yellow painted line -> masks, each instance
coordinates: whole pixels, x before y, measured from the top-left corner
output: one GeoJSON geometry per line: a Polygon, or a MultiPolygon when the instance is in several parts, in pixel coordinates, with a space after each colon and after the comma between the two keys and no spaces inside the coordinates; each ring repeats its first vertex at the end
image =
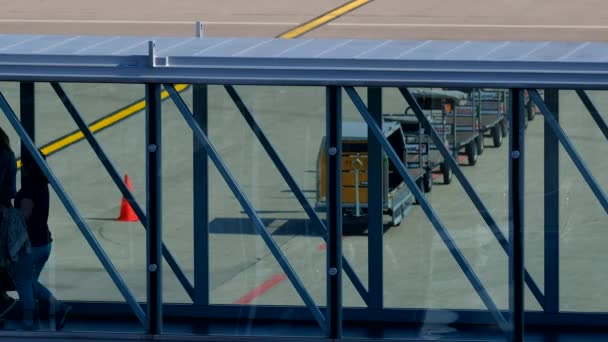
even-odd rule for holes
{"type": "MultiPolygon", "coordinates": [[[[278,36],[278,38],[290,39],[298,37],[333,20],[374,0],[353,0],[320,16],[296,27],[278,36]]],[[[141,100],[89,126],[92,133],[95,133],[105,128],[123,120],[145,109],[146,104],[146,100],[141,100]]],[[[42,154],[47,155],[51,154],[83,139],[85,134],[81,131],[77,131],[44,146],[41,149],[42,154]]],[[[188,85],[182,84],[178,84],[175,89],[180,92],[186,89],[188,85]]],[[[169,95],[167,91],[161,91],[161,100],[166,99],[169,95]]],[[[21,168],[22,164],[21,159],[17,159],[17,167],[21,168]]]]}
{"type": "MultiPolygon", "coordinates": [[[[93,134],[99,131],[123,120],[145,109],[146,104],[146,100],[141,100],[115,113],[110,115],[89,126],[89,128],[93,134]]],[[[56,141],[43,146],[41,149],[42,154],[47,155],[51,154],[55,152],[79,141],[84,138],[84,133],[81,131],[77,131],[66,136],[56,141]]],[[[175,87],[178,92],[185,90],[188,86],[184,84],[177,84],[175,87]]],[[[161,92],[161,100],[165,99],[169,96],[168,92],[165,90],[161,92]]],[[[17,162],[17,167],[21,168],[22,164],[20,158],[17,162]]]]}
{"type": "Polygon", "coordinates": [[[277,37],[282,38],[289,39],[298,37],[316,28],[336,19],[341,16],[362,6],[372,1],[373,0],[353,0],[316,18],[303,24],[280,35],[277,37]]]}

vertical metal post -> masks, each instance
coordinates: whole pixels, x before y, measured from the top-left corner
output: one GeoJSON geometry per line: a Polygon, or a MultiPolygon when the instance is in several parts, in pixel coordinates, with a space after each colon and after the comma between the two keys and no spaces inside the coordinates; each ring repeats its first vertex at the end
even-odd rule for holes
{"type": "MultiPolygon", "coordinates": [[[[544,133],[544,242],[544,259],[545,263],[544,274],[545,312],[550,313],[557,313],[559,310],[559,140],[549,125],[545,122],[544,133]]],[[[559,89],[546,89],[544,93],[545,95],[545,102],[548,108],[553,114],[556,121],[558,120],[559,102],[559,89]]]]}
{"type": "Polygon", "coordinates": [[[204,27],[202,22],[198,21],[195,24],[195,36],[198,38],[203,38],[204,36],[204,27]]]}
{"type": "MultiPolygon", "coordinates": [[[[20,120],[23,127],[33,142],[35,142],[35,93],[35,84],[32,82],[20,82],[20,120]]],[[[29,153],[27,149],[22,142],[20,152],[21,158],[29,153]]],[[[23,185],[23,177],[21,181],[23,185]]]]}
{"type": "Polygon", "coordinates": [[[341,338],[342,334],[342,241],[342,216],[341,199],[342,195],[341,168],[341,156],[342,152],[341,133],[342,124],[341,115],[342,105],[341,97],[342,87],[330,86],[326,90],[326,136],[328,160],[327,190],[328,198],[327,225],[328,229],[327,260],[328,275],[327,286],[327,307],[328,337],[332,339],[341,338]]]}
{"type": "MultiPolygon", "coordinates": [[[[193,135],[193,168],[194,234],[194,267],[195,305],[209,305],[209,243],[208,239],[209,229],[209,215],[208,160],[208,156],[206,151],[198,139],[193,135]]],[[[193,112],[194,120],[197,122],[204,134],[208,133],[208,85],[193,85],[193,112]]]]}
{"type": "MultiPolygon", "coordinates": [[[[383,214],[382,166],[383,152],[381,144],[375,138],[372,131],[368,127],[368,265],[369,303],[369,307],[373,309],[381,309],[383,305],[383,214]]],[[[368,109],[375,122],[382,128],[382,88],[373,87],[368,89],[368,109]]]]}
{"type": "Polygon", "coordinates": [[[511,323],[510,341],[517,342],[523,341],[524,317],[524,243],[523,238],[524,216],[524,122],[528,118],[524,115],[523,98],[523,89],[512,89],[511,103],[513,108],[511,124],[509,154],[509,238],[510,242],[509,257],[509,291],[511,323]]]}
{"type": "Polygon", "coordinates": [[[162,262],[161,258],[162,252],[162,233],[161,229],[162,221],[162,183],[161,140],[161,84],[146,84],[146,144],[147,148],[146,167],[147,211],[147,229],[146,234],[147,250],[147,299],[148,333],[153,334],[162,334],[162,262]]]}

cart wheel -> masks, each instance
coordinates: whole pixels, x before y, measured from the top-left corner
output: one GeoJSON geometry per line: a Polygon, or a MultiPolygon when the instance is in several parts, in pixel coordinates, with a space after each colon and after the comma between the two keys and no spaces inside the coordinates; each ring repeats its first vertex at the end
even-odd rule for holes
{"type": "Polygon", "coordinates": [[[532,100],[530,100],[527,105],[526,107],[527,113],[527,119],[530,121],[534,120],[535,116],[534,106],[532,100]]]}
{"type": "Polygon", "coordinates": [[[503,119],[501,122],[500,127],[501,125],[502,136],[503,138],[507,136],[508,134],[508,123],[506,119],[503,119]]]}
{"type": "Polygon", "coordinates": [[[500,147],[502,143],[503,139],[502,130],[501,128],[502,124],[499,124],[491,128],[491,134],[493,139],[493,143],[495,147],[500,147]]]}
{"type": "Polygon", "coordinates": [[[424,192],[427,193],[431,192],[433,184],[432,173],[432,171],[430,170],[423,175],[423,180],[424,192]]]}
{"type": "Polygon", "coordinates": [[[453,176],[453,174],[451,168],[445,163],[441,163],[440,166],[440,170],[443,176],[443,181],[446,185],[451,183],[453,176]]]}
{"type": "Polygon", "coordinates": [[[475,141],[471,141],[465,146],[465,150],[467,155],[469,165],[472,166],[476,164],[478,158],[477,145],[475,141]]]}
{"type": "Polygon", "coordinates": [[[351,215],[343,215],[342,220],[342,229],[344,235],[359,235],[363,233],[367,228],[367,221],[368,221],[366,216],[355,217],[351,215]]]}
{"type": "Polygon", "coordinates": [[[476,141],[478,154],[480,155],[483,153],[484,149],[484,138],[483,134],[481,134],[474,140],[476,141]]]}
{"type": "MultiPolygon", "coordinates": [[[[422,178],[421,178],[416,181],[416,185],[417,185],[419,189],[422,193],[423,195],[425,192],[424,183],[422,178]]],[[[414,196],[414,204],[419,204],[419,202],[414,196]]]]}

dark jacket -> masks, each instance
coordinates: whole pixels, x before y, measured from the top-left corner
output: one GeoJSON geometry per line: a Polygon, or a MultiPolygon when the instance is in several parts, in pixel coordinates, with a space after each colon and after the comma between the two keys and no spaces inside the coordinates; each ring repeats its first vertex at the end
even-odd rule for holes
{"type": "Polygon", "coordinates": [[[21,208],[21,201],[24,199],[28,199],[32,201],[34,205],[31,216],[26,222],[29,238],[33,247],[37,247],[44,246],[52,242],[51,234],[48,226],[49,208],[49,192],[48,183],[44,182],[25,182],[23,187],[18,192],[15,198],[15,208],[21,208]]]}
{"type": "Polygon", "coordinates": [[[0,150],[0,206],[10,206],[11,200],[15,197],[16,191],[16,175],[17,171],[16,160],[14,154],[11,150],[0,150]]]}

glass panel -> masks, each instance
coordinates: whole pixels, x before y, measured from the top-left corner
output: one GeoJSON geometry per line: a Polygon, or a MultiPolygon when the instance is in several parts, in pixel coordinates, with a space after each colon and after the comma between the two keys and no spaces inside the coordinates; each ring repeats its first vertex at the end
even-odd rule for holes
{"type": "MultiPolygon", "coordinates": [[[[317,305],[324,305],[326,300],[325,259],[326,247],[319,230],[308,216],[290,188],[230,97],[223,86],[208,86],[208,123],[209,139],[241,190],[255,210],[306,289],[317,305]]],[[[263,330],[255,330],[254,320],[270,315],[290,315],[311,317],[302,300],[216,167],[210,159],[209,167],[209,294],[211,310],[219,310],[221,304],[231,317],[245,315],[247,321],[230,323],[226,329],[231,333],[239,335],[246,326],[248,334],[264,334],[263,330]],[[289,308],[259,309],[255,306],[297,306],[295,313],[289,308]]],[[[325,88],[283,87],[234,87],[244,103],[251,111],[269,141],[314,210],[317,201],[318,177],[318,157],[325,130],[325,88]]],[[[180,249],[180,254],[193,256],[192,232],[193,200],[186,188],[192,186],[192,133],[172,102],[164,108],[166,142],[165,163],[166,194],[172,194],[170,201],[166,195],[166,209],[165,242],[180,249]],[[178,227],[169,235],[168,229],[177,223],[178,227]]],[[[191,331],[192,327],[185,322],[185,326],[167,328],[177,332],[191,331]]],[[[193,100],[191,90],[184,93],[184,99],[190,106],[193,100]]],[[[174,286],[165,282],[165,294],[175,291],[174,286]]],[[[190,302],[184,297],[175,296],[173,302],[190,302]]],[[[316,335],[322,335],[321,328],[311,332],[316,335]]],[[[324,219],[324,212],[318,211],[319,218],[324,219]]],[[[200,326],[203,322],[198,320],[194,326],[200,326]]],[[[194,315],[204,313],[206,309],[202,309],[194,315]]]]}
{"type": "MultiPolygon", "coordinates": [[[[35,83],[36,124],[35,137],[36,144],[47,156],[48,164],[83,218],[101,247],[137,300],[145,301],[146,296],[145,263],[145,231],[139,222],[129,222],[119,219],[122,196],[88,143],[78,133],[78,127],[48,83],[35,83]]],[[[140,103],[143,87],[135,85],[62,84],[63,88],[86,123],[92,126],[97,140],[121,175],[129,175],[135,196],[139,203],[144,205],[145,179],[143,161],[135,156],[146,156],[141,153],[143,146],[143,117],[140,103]],[[131,117],[120,125],[105,129],[131,117]]],[[[124,299],[63,205],[55,192],[51,190],[48,222],[53,240],[50,258],[42,270],[40,280],[61,302],[114,302],[125,303],[124,299]]],[[[7,97],[15,112],[20,113],[18,83],[2,84],[3,94],[7,97]]],[[[124,305],[126,318],[124,331],[144,331],[128,307],[124,305]]],[[[20,157],[17,135],[9,128],[15,154],[20,157]]],[[[48,241],[31,238],[35,251],[39,251],[48,241]]],[[[68,331],[83,329],[77,322],[68,321],[64,329],[68,331]]],[[[27,186],[35,183],[24,178],[23,196],[34,196],[27,186]]],[[[40,329],[55,329],[55,321],[40,321],[40,329]]],[[[75,311],[84,316],[93,312],[82,306],[75,306],[75,311]]],[[[48,316],[48,307],[43,301],[40,306],[42,317],[48,316]]],[[[34,202],[34,215],[42,215],[38,210],[45,200],[39,198],[38,208],[34,202]]],[[[3,114],[1,124],[3,128],[9,126],[3,114]]],[[[8,328],[19,326],[17,321],[10,323],[8,328]]]]}
{"type": "MultiPolygon", "coordinates": [[[[192,173],[192,133],[165,90],[160,95],[163,100],[161,111],[162,133],[162,218],[162,229],[163,241],[166,247],[179,266],[178,273],[183,272],[190,286],[194,285],[194,245],[193,240],[192,173]]],[[[163,300],[167,303],[192,303],[193,301],[174,271],[163,257],[163,300]]],[[[192,86],[178,84],[176,88],[187,103],[191,103],[192,93],[192,86]]]]}
{"type": "MultiPolygon", "coordinates": [[[[384,254],[385,276],[384,300],[387,307],[420,309],[418,337],[438,336],[455,331],[454,324],[463,319],[459,312],[472,309],[486,311],[486,307],[420,206],[413,198],[403,221],[386,231],[384,237],[384,254]]],[[[457,247],[498,308],[508,310],[508,258],[460,184],[455,176],[445,173],[444,160],[435,144],[430,142],[428,132],[421,130],[418,120],[397,89],[386,89],[384,107],[385,121],[399,123],[404,136],[406,164],[408,171],[448,231],[457,247]]],[[[508,144],[501,128],[505,119],[504,94],[490,89],[483,91],[411,88],[410,91],[444,143],[449,145],[451,153],[455,153],[460,169],[473,187],[504,235],[508,236],[507,220],[508,144]],[[492,128],[497,133],[495,146],[492,136],[492,128]]],[[[391,184],[389,175],[389,191],[398,192],[399,186],[391,184]]]]}
{"type": "MultiPolygon", "coordinates": [[[[544,269],[545,261],[545,232],[544,218],[545,198],[545,169],[544,126],[543,117],[540,113],[538,107],[532,103],[526,91],[524,98],[526,119],[525,152],[525,163],[524,212],[524,255],[526,268],[542,292],[545,293],[544,269]]],[[[537,300],[529,291],[530,287],[526,286],[526,295],[525,300],[526,310],[541,310],[537,300]]],[[[542,98],[542,90],[537,90],[542,98]]]]}
{"type": "MultiPolygon", "coordinates": [[[[565,311],[588,312],[607,312],[608,304],[605,282],[607,274],[604,270],[605,258],[605,242],[608,237],[606,230],[606,213],[586,182],[564,149],[560,147],[560,281],[560,310],[565,311]]],[[[605,156],[608,150],[605,137],[574,91],[560,91],[560,124],[603,191],[607,192],[608,178],[606,172],[607,162],[605,156]]],[[[595,105],[601,116],[606,120],[607,99],[605,91],[587,91],[588,95],[595,105]]]]}

